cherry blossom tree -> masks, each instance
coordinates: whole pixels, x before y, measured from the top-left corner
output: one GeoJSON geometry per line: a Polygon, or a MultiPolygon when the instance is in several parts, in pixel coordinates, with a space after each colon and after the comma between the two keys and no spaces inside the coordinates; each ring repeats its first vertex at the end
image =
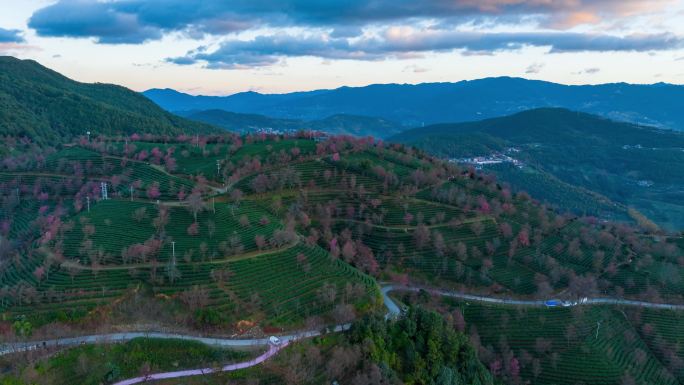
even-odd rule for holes
{"type": "Polygon", "coordinates": [[[199,226],[197,222],[194,222],[188,226],[187,230],[187,234],[191,236],[195,236],[199,234],[199,226]]]}
{"type": "Polygon", "coordinates": [[[161,194],[159,188],[159,183],[157,182],[153,182],[147,189],[147,197],[152,200],[155,200],[159,198],[161,194]]]}

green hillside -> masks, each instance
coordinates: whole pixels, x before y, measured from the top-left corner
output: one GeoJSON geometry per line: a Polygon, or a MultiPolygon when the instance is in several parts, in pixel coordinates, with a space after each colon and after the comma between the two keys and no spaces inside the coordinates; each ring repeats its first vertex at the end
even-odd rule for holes
{"type": "Polygon", "coordinates": [[[506,168],[494,167],[490,169],[518,189],[533,191],[536,198],[548,201],[564,209],[600,216],[612,210],[612,218],[624,217],[624,207],[634,207],[664,228],[675,230],[684,228],[684,133],[618,122],[591,115],[562,109],[537,109],[506,117],[459,124],[443,124],[413,129],[391,137],[390,141],[412,144],[440,156],[458,159],[504,153],[524,163],[535,176],[506,168]],[[557,186],[560,181],[574,189],[585,189],[587,194],[559,194],[557,186]],[[617,203],[613,208],[602,196],[617,203]]]}
{"type": "Polygon", "coordinates": [[[476,340],[479,357],[490,361],[490,367],[507,383],[564,384],[571,385],[579,383],[594,384],[624,384],[626,380],[638,384],[680,384],[684,375],[684,369],[681,364],[682,350],[670,347],[681,343],[684,333],[682,326],[684,314],[665,310],[637,309],[591,306],[581,310],[562,308],[530,308],[485,304],[461,301],[450,298],[431,298],[426,295],[397,293],[403,302],[434,309],[453,318],[457,329],[467,331],[472,340],[476,340]],[[519,364],[519,371],[512,372],[509,365],[513,359],[519,364]]]}
{"type": "Polygon", "coordinates": [[[31,60],[20,60],[9,56],[0,58],[0,134],[12,136],[27,136],[37,143],[50,144],[67,142],[90,131],[93,135],[142,134],[146,133],[164,135],[191,134],[197,132],[205,133],[219,130],[207,125],[186,120],[164,111],[144,96],[120,86],[99,83],[93,84],[80,83],[67,78],[31,60]]]}
{"type": "Polygon", "coordinates": [[[178,112],[178,114],[194,121],[203,122],[227,129],[227,130],[239,132],[250,132],[262,129],[284,130],[297,130],[302,128],[302,121],[293,119],[279,119],[257,114],[252,114],[238,113],[217,109],[194,111],[178,112]]]}
{"type": "MultiPolygon", "coordinates": [[[[625,375],[646,383],[669,384],[684,380],[678,361],[684,354],[684,334],[676,322],[682,311],[663,312],[624,307],[608,305],[551,309],[526,306],[519,310],[508,307],[421,299],[419,305],[442,312],[443,316],[411,308],[389,323],[380,287],[389,282],[452,290],[498,298],[578,300],[583,297],[606,297],[662,303],[682,303],[684,290],[683,239],[655,234],[623,224],[559,213],[485,174],[436,158],[414,148],[346,136],[317,137],[301,132],[287,135],[146,136],[142,138],[98,137],[90,141],[43,148],[44,158],[25,163],[21,154],[7,157],[0,170],[0,328],[8,337],[32,341],[46,336],[84,335],[114,331],[165,330],[230,338],[246,338],[328,329],[335,325],[353,323],[349,332],[295,341],[265,365],[234,373],[237,379],[257,378],[266,383],[370,383],[357,376],[385,368],[382,375],[404,383],[429,384],[447,376],[463,383],[574,383],[570,377],[589,383],[617,385],[625,375]],[[458,329],[455,308],[459,308],[468,328],[458,329]],[[572,374],[587,359],[593,363],[590,370],[572,374]],[[108,199],[103,199],[100,182],[108,183],[108,199]],[[592,326],[603,322],[598,339],[592,326]],[[639,348],[646,353],[637,357],[628,351],[639,348]],[[570,326],[577,329],[571,337],[564,334],[570,326]],[[633,370],[641,362],[643,372],[633,370]]],[[[145,339],[111,347],[85,345],[54,354],[42,348],[33,353],[46,359],[18,360],[12,354],[0,358],[6,373],[29,384],[38,372],[47,384],[102,383],[138,372],[205,365],[210,368],[239,354],[145,339]],[[175,364],[158,359],[165,344],[175,364]],[[99,369],[85,370],[88,362],[99,369]]]]}
{"type": "Polygon", "coordinates": [[[232,131],[248,133],[263,130],[269,130],[285,132],[301,130],[320,131],[337,135],[371,136],[379,138],[383,138],[400,132],[403,128],[400,124],[384,119],[375,117],[344,114],[336,114],[322,119],[309,121],[294,119],[279,119],[257,114],[238,113],[217,109],[210,110],[182,112],[180,115],[196,121],[214,125],[232,131]]]}

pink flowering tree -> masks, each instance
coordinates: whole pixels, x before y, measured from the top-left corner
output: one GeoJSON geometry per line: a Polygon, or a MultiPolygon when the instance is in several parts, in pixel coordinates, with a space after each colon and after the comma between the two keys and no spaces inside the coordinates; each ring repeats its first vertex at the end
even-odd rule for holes
{"type": "Polygon", "coordinates": [[[155,182],[147,188],[147,197],[152,200],[156,200],[160,197],[159,182],[155,182]]]}
{"type": "Polygon", "coordinates": [[[187,234],[191,236],[195,236],[199,234],[199,226],[197,222],[193,222],[192,224],[188,226],[187,230],[187,234]]]}

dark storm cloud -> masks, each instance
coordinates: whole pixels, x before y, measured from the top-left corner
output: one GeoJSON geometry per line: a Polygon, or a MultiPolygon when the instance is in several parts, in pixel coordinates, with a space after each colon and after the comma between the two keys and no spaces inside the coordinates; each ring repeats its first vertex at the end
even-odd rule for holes
{"type": "Polygon", "coordinates": [[[354,39],[336,38],[323,34],[301,37],[283,34],[268,36],[259,36],[252,40],[231,40],[223,42],[218,48],[210,52],[206,49],[189,53],[185,56],[168,60],[178,64],[191,64],[203,62],[210,68],[240,68],[272,65],[284,57],[295,57],[310,56],[329,59],[368,60],[381,60],[390,57],[414,57],[420,53],[460,50],[470,53],[481,53],[516,50],[525,47],[546,47],[552,53],[592,51],[650,51],[682,48],[684,44],[682,39],[669,34],[616,36],[558,32],[496,33],[442,31],[420,31],[411,29],[389,28],[382,34],[374,37],[354,39]]]}
{"type": "Polygon", "coordinates": [[[242,31],[257,26],[295,26],[335,29],[339,37],[371,24],[406,23],[423,19],[449,23],[487,18],[495,20],[521,16],[536,16],[544,26],[555,28],[566,28],[577,24],[594,23],[605,18],[619,18],[645,10],[658,9],[670,0],[458,0],[451,1],[437,0],[416,1],[412,0],[284,0],[278,1],[256,0],[210,0],[198,1],[176,0],[123,0],[102,2],[93,0],[61,0],[35,12],[28,25],[43,36],[91,37],[102,43],[137,43],[161,38],[167,32],[182,32],[192,37],[207,34],[223,34],[242,31]]]}
{"type": "Polygon", "coordinates": [[[21,34],[21,31],[17,30],[13,30],[0,28],[0,43],[20,43],[24,41],[24,39],[21,34]]]}

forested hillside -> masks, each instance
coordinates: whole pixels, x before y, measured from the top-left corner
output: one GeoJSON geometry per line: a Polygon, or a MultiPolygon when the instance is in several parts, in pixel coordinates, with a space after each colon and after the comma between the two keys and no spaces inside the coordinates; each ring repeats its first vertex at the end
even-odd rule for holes
{"type": "Polygon", "coordinates": [[[178,114],[193,120],[210,124],[232,131],[242,132],[246,133],[260,131],[278,131],[282,132],[302,130],[319,131],[337,135],[371,136],[379,138],[384,138],[400,132],[405,128],[398,124],[384,119],[367,116],[361,116],[342,114],[333,115],[323,119],[307,121],[296,119],[279,119],[257,114],[236,113],[218,109],[211,110],[178,112],[178,114]]]}
{"type": "Polygon", "coordinates": [[[143,133],[172,135],[213,132],[219,130],[205,124],[189,121],[164,111],[144,96],[120,86],[99,83],[93,84],[80,83],[69,79],[33,61],[21,60],[11,57],[0,57],[0,135],[12,137],[27,137],[33,141],[43,144],[51,144],[67,142],[78,136],[83,136],[89,131],[94,135],[109,135],[143,133]]]}
{"type": "Polygon", "coordinates": [[[664,227],[674,230],[684,228],[684,133],[613,121],[588,114],[561,109],[536,109],[501,118],[458,124],[441,124],[409,130],[388,139],[414,145],[440,156],[458,159],[503,153],[523,163],[524,167],[486,166],[519,189],[534,191],[537,198],[546,200],[560,207],[594,215],[610,212],[619,217],[619,212],[626,212],[624,208],[610,206],[605,197],[623,206],[634,207],[664,227]]]}

